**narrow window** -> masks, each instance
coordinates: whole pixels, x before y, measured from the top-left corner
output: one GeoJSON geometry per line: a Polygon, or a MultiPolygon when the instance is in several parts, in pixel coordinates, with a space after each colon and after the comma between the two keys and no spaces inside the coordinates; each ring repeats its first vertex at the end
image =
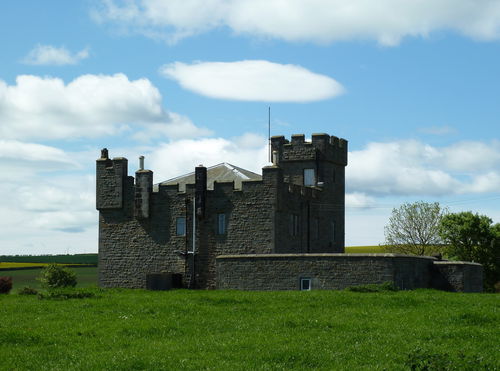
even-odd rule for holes
{"type": "Polygon", "coordinates": [[[319,219],[317,218],[313,218],[311,221],[311,230],[312,238],[314,239],[318,239],[319,237],[319,219]]]}
{"type": "Polygon", "coordinates": [[[186,218],[184,217],[177,217],[176,220],[176,235],[178,236],[182,236],[186,235],[186,218]]]}
{"type": "Polygon", "coordinates": [[[331,242],[335,242],[335,222],[333,221],[331,221],[331,242]]]}
{"type": "Polygon", "coordinates": [[[297,236],[299,233],[299,216],[295,214],[291,214],[290,217],[289,231],[291,236],[297,236]]]}
{"type": "Polygon", "coordinates": [[[226,233],[226,215],[222,213],[218,213],[220,214],[217,214],[217,232],[220,236],[221,235],[226,233]]]}
{"type": "Polygon", "coordinates": [[[314,186],[316,185],[315,178],[315,173],[314,169],[304,169],[304,186],[314,186]]]}
{"type": "Polygon", "coordinates": [[[311,289],[311,283],[312,279],[310,278],[301,278],[300,281],[300,290],[303,291],[310,291],[311,289]]]}

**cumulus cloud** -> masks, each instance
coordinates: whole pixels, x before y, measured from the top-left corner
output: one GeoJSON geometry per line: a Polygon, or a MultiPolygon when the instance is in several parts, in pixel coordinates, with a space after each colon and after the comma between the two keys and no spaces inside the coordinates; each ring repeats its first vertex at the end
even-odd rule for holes
{"type": "Polygon", "coordinates": [[[352,193],[346,193],[345,198],[345,204],[347,208],[368,208],[372,207],[376,205],[376,202],[374,198],[367,195],[368,194],[358,192],[354,192],[352,193]]]}
{"type": "Polygon", "coordinates": [[[186,136],[206,135],[207,131],[203,129],[198,130],[190,121],[183,120],[183,117],[169,112],[162,106],[162,97],[157,88],[147,79],[129,80],[123,73],[113,75],[83,75],[66,84],[62,79],[29,75],[18,76],[15,85],[9,85],[0,79],[0,137],[12,139],[64,139],[78,137],[96,137],[115,134],[137,124],[145,127],[150,124],[163,127],[164,134],[175,133],[177,137],[182,136],[183,128],[187,128],[186,136]]]}
{"type": "Polygon", "coordinates": [[[76,53],[72,53],[64,47],[57,47],[49,45],[41,45],[39,44],[27,54],[22,63],[34,65],[73,65],[79,63],[80,61],[89,57],[89,50],[86,48],[76,53]]]}
{"type": "Polygon", "coordinates": [[[65,170],[78,168],[78,164],[65,154],[64,151],[54,147],[33,143],[26,143],[15,140],[0,140],[0,168],[3,171],[8,171],[15,168],[19,170],[20,167],[28,168],[30,172],[34,169],[44,169],[45,171],[56,170],[65,170]]]}
{"type": "Polygon", "coordinates": [[[462,142],[444,147],[435,147],[413,140],[382,143],[369,143],[366,148],[358,151],[352,151],[349,155],[350,163],[346,171],[347,185],[351,191],[368,193],[374,195],[444,195],[461,194],[471,192],[497,192],[500,186],[500,143],[496,141],[490,143],[474,142],[462,142]]]}
{"type": "Polygon", "coordinates": [[[479,40],[498,40],[500,36],[500,3],[495,0],[423,0],[417,1],[383,0],[292,0],[288,1],[276,0],[139,0],[120,1],[114,0],[102,0],[100,7],[93,10],[94,19],[100,22],[110,22],[125,26],[151,37],[161,37],[170,42],[175,42],[182,38],[219,28],[227,27],[237,34],[245,34],[260,37],[281,39],[288,41],[310,41],[320,43],[360,39],[376,40],[380,44],[390,46],[396,45],[405,37],[426,37],[434,31],[449,30],[479,40]]]}
{"type": "Polygon", "coordinates": [[[246,60],[233,62],[200,62],[189,64],[177,62],[163,66],[160,71],[164,76],[176,80],[183,88],[208,97],[223,99],[249,101],[282,102],[307,102],[328,99],[341,94],[344,90],[341,84],[327,76],[314,73],[300,66],[288,64],[284,65],[262,60],[246,60]]]}
{"type": "Polygon", "coordinates": [[[202,164],[208,167],[223,162],[228,162],[260,174],[263,166],[267,165],[268,144],[267,139],[259,135],[247,133],[239,137],[230,139],[220,138],[190,139],[181,140],[163,144],[149,154],[147,158],[150,168],[154,170],[155,182],[160,182],[193,171],[195,166],[202,164]]]}
{"type": "Polygon", "coordinates": [[[96,150],[89,154],[67,152],[55,147],[12,140],[1,140],[0,145],[0,172],[5,175],[0,185],[0,194],[4,197],[0,207],[0,229],[4,232],[2,238],[2,253],[18,254],[35,253],[64,253],[70,249],[74,252],[81,251],[95,251],[96,243],[95,180],[93,175],[85,174],[85,169],[94,162],[96,150]],[[67,232],[79,233],[74,239],[67,239],[67,232]]]}

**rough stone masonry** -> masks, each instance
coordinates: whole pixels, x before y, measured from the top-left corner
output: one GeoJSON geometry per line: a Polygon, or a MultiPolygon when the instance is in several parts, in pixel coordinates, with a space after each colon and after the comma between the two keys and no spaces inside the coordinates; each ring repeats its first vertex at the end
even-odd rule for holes
{"type": "Polygon", "coordinates": [[[99,211],[99,282],[102,287],[157,288],[183,287],[205,289],[224,288],[266,290],[339,289],[352,285],[390,281],[402,288],[431,287],[457,291],[480,291],[481,266],[473,263],[449,264],[437,263],[434,259],[390,254],[374,254],[362,255],[344,254],[345,206],[345,168],[347,164],[348,144],[346,140],[325,134],[313,134],[309,142],[304,135],[293,135],[289,141],[282,136],[271,137],[272,163],[262,169],[262,176],[226,163],[207,168],[201,165],[192,173],[153,185],[153,172],[144,168],[143,157],[134,177],[128,175],[128,160],[122,157],[110,158],[106,148],[96,162],[96,206],[99,211]]]}

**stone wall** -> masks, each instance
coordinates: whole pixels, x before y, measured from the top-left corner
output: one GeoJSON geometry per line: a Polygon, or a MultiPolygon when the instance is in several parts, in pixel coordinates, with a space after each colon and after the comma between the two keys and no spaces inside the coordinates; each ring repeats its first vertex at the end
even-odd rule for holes
{"type": "Polygon", "coordinates": [[[482,268],[479,264],[463,262],[451,262],[437,261],[431,257],[425,257],[394,254],[270,254],[268,255],[229,255],[217,257],[217,289],[263,290],[299,290],[301,278],[308,278],[312,280],[311,286],[312,290],[338,289],[367,284],[381,284],[385,282],[392,282],[400,289],[433,288],[452,291],[469,292],[482,292],[482,268]]]}
{"type": "MultiPolygon", "coordinates": [[[[146,275],[161,273],[183,274],[185,287],[214,288],[216,275],[215,256],[223,254],[271,253],[274,249],[274,214],[276,201],[277,169],[264,169],[264,176],[262,181],[243,182],[241,190],[234,190],[234,183],[216,183],[213,190],[207,191],[204,216],[196,216],[196,255],[190,254],[193,248],[193,203],[195,192],[194,185],[187,185],[185,192],[179,192],[178,186],[160,186],[157,192],[151,192],[152,172],[145,170],[136,173],[136,185],[133,177],[129,177],[126,173],[121,173],[120,204],[116,203],[114,208],[106,207],[99,207],[99,282],[102,287],[115,287],[146,288],[146,275]],[[224,214],[226,218],[226,232],[220,235],[217,230],[217,214],[224,214]],[[186,219],[186,232],[183,236],[176,233],[176,220],[181,217],[186,219]],[[147,177],[146,182],[140,182],[139,173],[147,177]]],[[[98,183],[98,187],[103,185],[104,181],[117,182],[116,177],[107,177],[108,173],[112,174],[116,173],[111,164],[106,168],[104,176],[98,183]]],[[[110,203],[99,203],[97,206],[106,206],[110,203]]],[[[115,194],[111,199],[118,199],[115,194]]]]}
{"type": "MultiPolygon", "coordinates": [[[[107,150],[103,150],[96,164],[97,194],[96,206],[99,211],[99,256],[100,286],[107,287],[145,288],[147,274],[169,273],[183,276],[183,286],[194,288],[215,288],[217,274],[216,255],[328,252],[344,252],[344,168],[347,162],[347,142],[325,134],[313,134],[311,142],[305,142],[304,135],[294,135],[290,143],[282,137],[273,138],[273,149],[277,154],[277,163],[263,168],[262,181],[243,181],[240,189],[235,189],[234,183],[215,183],[212,191],[199,181],[194,185],[187,185],[182,193],[176,185],[161,185],[153,192],[153,171],[140,168],[135,174],[135,179],[127,174],[127,158],[109,159],[107,150]],[[317,180],[322,186],[304,186],[303,173],[306,168],[315,170],[317,180]],[[223,234],[217,232],[217,218],[221,213],[225,216],[226,229],[223,234]],[[176,233],[177,218],[185,218],[186,233],[182,236],[176,233]],[[193,224],[197,225],[193,237],[193,224]],[[193,255],[193,240],[196,251],[193,255]],[[297,228],[293,227],[295,217],[297,228]]],[[[196,171],[206,172],[206,168],[198,167],[196,171]]]]}
{"type": "Polygon", "coordinates": [[[432,286],[438,289],[449,291],[462,292],[482,292],[483,288],[483,272],[482,265],[470,262],[450,261],[436,261],[434,264],[434,270],[432,286]]]}
{"type": "Polygon", "coordinates": [[[269,290],[299,290],[300,278],[312,278],[312,289],[343,289],[347,287],[366,284],[380,284],[386,282],[392,282],[401,289],[427,288],[430,284],[432,263],[434,259],[429,257],[416,257],[393,254],[271,254],[267,255],[233,255],[217,257],[217,289],[269,290]]]}

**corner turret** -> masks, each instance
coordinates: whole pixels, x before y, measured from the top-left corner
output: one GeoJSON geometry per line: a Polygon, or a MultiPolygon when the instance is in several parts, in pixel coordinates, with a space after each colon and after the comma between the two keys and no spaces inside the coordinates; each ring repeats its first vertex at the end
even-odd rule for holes
{"type": "Polygon", "coordinates": [[[101,157],[96,160],[96,207],[98,210],[109,209],[119,209],[123,207],[123,198],[124,182],[128,175],[128,159],[121,157],[110,159],[108,154],[108,150],[105,148],[101,150],[101,157]]]}

